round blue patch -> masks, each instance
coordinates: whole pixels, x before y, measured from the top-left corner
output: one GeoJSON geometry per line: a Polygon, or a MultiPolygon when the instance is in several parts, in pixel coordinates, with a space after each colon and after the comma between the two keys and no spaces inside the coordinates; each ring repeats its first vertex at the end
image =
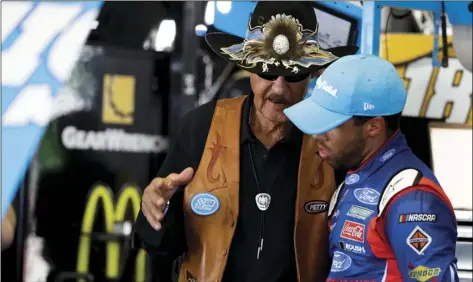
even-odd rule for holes
{"type": "Polygon", "coordinates": [[[345,182],[346,185],[350,185],[355,183],[359,181],[360,180],[360,176],[357,174],[352,174],[348,176],[347,175],[345,182]]]}
{"type": "Polygon", "coordinates": [[[219,210],[220,204],[220,203],[217,197],[209,193],[199,193],[193,197],[190,204],[191,206],[192,211],[196,214],[202,216],[206,216],[211,215],[215,213],[219,210]]]}

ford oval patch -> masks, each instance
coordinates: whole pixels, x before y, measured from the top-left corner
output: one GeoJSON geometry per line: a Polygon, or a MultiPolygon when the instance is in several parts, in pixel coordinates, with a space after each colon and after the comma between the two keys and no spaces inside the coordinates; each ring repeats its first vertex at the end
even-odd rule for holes
{"type": "Polygon", "coordinates": [[[354,195],[359,202],[370,205],[377,205],[379,201],[380,195],[380,193],[375,190],[371,188],[358,188],[354,190],[354,195]]]}
{"type": "Polygon", "coordinates": [[[328,202],[320,200],[315,200],[313,201],[307,202],[304,206],[305,211],[310,214],[315,214],[322,213],[327,211],[329,206],[328,202]]]}
{"type": "Polygon", "coordinates": [[[394,149],[392,149],[390,150],[383,155],[380,159],[381,162],[384,162],[389,159],[393,156],[396,150],[394,149]]]}
{"type": "Polygon", "coordinates": [[[215,213],[219,210],[220,204],[220,203],[217,197],[209,193],[199,193],[192,198],[191,203],[191,208],[194,213],[201,216],[206,216],[211,215],[215,213]]]}
{"type": "Polygon", "coordinates": [[[347,270],[351,265],[352,261],[351,257],[342,252],[338,251],[334,251],[333,259],[331,269],[332,272],[341,272],[347,270]]]}
{"type": "Polygon", "coordinates": [[[346,185],[350,185],[355,183],[359,181],[360,177],[358,174],[352,174],[350,175],[346,178],[345,183],[346,185]]]}

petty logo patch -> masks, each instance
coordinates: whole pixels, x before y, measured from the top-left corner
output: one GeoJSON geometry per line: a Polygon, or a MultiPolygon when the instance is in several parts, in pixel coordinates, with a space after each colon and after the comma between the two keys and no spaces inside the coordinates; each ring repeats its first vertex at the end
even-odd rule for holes
{"type": "Polygon", "coordinates": [[[315,214],[322,213],[327,211],[329,206],[328,202],[320,200],[315,200],[313,201],[307,202],[304,206],[305,211],[310,214],[315,214]]]}
{"type": "Polygon", "coordinates": [[[418,226],[411,232],[406,241],[406,242],[418,255],[422,255],[423,253],[431,243],[432,239],[430,235],[423,230],[418,226]]]}
{"type": "Polygon", "coordinates": [[[220,203],[217,197],[209,193],[199,193],[192,198],[191,203],[191,208],[194,213],[201,216],[206,216],[211,215],[215,213],[219,210],[220,204],[220,203]]]}

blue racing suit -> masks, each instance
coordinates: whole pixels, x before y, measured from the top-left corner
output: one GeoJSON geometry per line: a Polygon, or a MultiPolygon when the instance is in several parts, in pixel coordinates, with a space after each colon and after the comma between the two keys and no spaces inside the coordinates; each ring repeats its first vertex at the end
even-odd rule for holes
{"type": "Polygon", "coordinates": [[[358,170],[349,172],[344,181],[333,195],[329,210],[330,250],[333,260],[328,281],[360,282],[365,281],[440,281],[444,282],[458,281],[455,251],[457,236],[457,222],[451,203],[441,188],[431,170],[414,155],[408,146],[402,133],[398,131],[367,161],[358,170]]]}

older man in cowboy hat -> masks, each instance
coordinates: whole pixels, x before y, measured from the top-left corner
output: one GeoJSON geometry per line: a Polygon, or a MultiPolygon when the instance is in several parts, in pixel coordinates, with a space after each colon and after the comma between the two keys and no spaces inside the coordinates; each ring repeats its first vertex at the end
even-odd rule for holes
{"type": "Polygon", "coordinates": [[[312,76],[342,56],[355,53],[359,49],[354,46],[322,50],[316,40],[318,22],[310,2],[259,2],[252,14],[245,39],[221,33],[208,34],[206,38],[213,50],[224,58],[251,72],[250,79],[252,91],[248,96],[211,102],[194,110],[187,115],[173,141],[171,147],[158,175],[144,191],[141,210],[134,228],[152,260],[154,269],[163,281],[170,281],[171,263],[179,257],[175,272],[177,281],[242,281],[288,282],[325,281],[330,267],[328,252],[328,228],[327,217],[328,203],[335,189],[334,171],[317,154],[318,148],[312,137],[305,135],[290,123],[283,110],[300,101],[306,93],[312,76]]]}

